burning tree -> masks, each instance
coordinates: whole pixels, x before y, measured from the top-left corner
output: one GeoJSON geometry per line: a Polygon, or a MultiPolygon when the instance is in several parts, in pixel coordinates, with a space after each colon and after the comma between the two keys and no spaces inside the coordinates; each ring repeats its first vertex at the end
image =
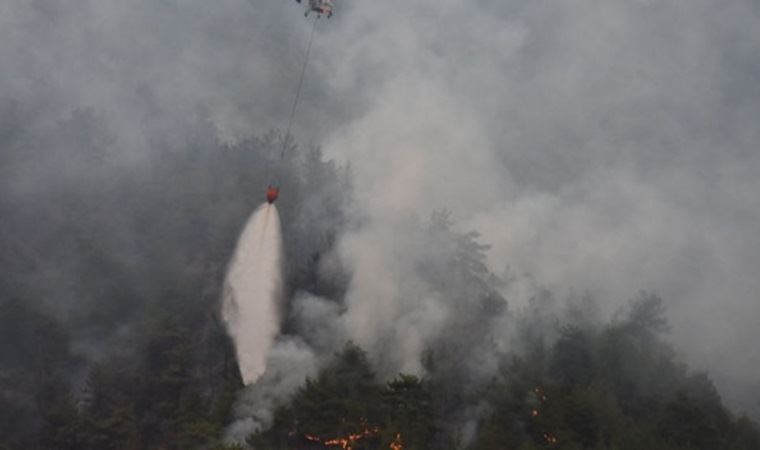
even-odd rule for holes
{"type": "Polygon", "coordinates": [[[273,428],[253,435],[248,440],[255,448],[281,449],[322,449],[326,448],[350,450],[375,449],[415,450],[427,448],[433,429],[432,411],[430,394],[423,381],[413,376],[403,375],[388,383],[385,388],[378,382],[363,350],[349,342],[341,353],[337,354],[332,364],[322,370],[315,379],[309,379],[296,393],[289,404],[276,411],[273,428]]]}
{"type": "Polygon", "coordinates": [[[307,379],[305,385],[300,388],[289,405],[276,411],[275,424],[271,430],[254,435],[249,439],[254,446],[265,448],[323,448],[327,446],[336,445],[345,449],[355,449],[374,448],[378,445],[379,426],[383,418],[382,390],[376,380],[365,352],[350,342],[336,357],[332,364],[320,372],[316,379],[307,379]]]}
{"type": "Polygon", "coordinates": [[[415,376],[407,375],[398,375],[400,376],[388,383],[383,395],[386,416],[385,431],[383,441],[390,440],[389,444],[381,448],[389,447],[393,449],[419,450],[429,448],[429,441],[435,432],[432,396],[427,384],[415,376]]]}

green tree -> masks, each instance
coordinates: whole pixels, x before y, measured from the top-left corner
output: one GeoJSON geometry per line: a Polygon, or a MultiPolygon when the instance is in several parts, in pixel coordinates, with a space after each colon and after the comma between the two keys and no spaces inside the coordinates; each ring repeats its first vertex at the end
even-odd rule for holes
{"type": "Polygon", "coordinates": [[[253,445],[268,448],[290,448],[301,445],[309,441],[309,436],[314,441],[324,442],[334,439],[368,432],[368,436],[355,444],[354,449],[365,449],[372,448],[372,442],[377,442],[376,436],[383,421],[382,392],[368,361],[366,353],[353,343],[348,343],[329,365],[319,373],[316,379],[307,379],[305,385],[299,388],[289,405],[278,410],[275,414],[274,425],[271,430],[253,435],[250,440],[253,445]]]}
{"type": "Polygon", "coordinates": [[[411,450],[421,450],[429,448],[430,442],[435,430],[431,395],[427,385],[415,376],[402,374],[395,379],[387,383],[387,387],[383,393],[383,405],[386,411],[387,418],[383,428],[383,446],[387,447],[400,436],[404,449],[411,450]]]}
{"type": "Polygon", "coordinates": [[[86,384],[83,418],[84,422],[83,427],[85,433],[83,448],[91,450],[137,450],[141,448],[143,439],[135,403],[138,392],[139,382],[133,375],[122,369],[123,360],[114,360],[110,362],[98,365],[92,368],[86,384]]]}
{"type": "Polygon", "coordinates": [[[575,326],[568,326],[561,330],[559,339],[554,346],[548,368],[549,375],[560,383],[569,386],[586,386],[593,380],[595,369],[594,365],[592,344],[585,331],[575,326]]]}
{"type": "Polygon", "coordinates": [[[66,392],[54,401],[50,403],[46,409],[44,416],[42,430],[40,434],[40,445],[43,449],[56,450],[77,450],[83,447],[82,437],[83,431],[82,423],[76,403],[70,393],[66,392]]]}

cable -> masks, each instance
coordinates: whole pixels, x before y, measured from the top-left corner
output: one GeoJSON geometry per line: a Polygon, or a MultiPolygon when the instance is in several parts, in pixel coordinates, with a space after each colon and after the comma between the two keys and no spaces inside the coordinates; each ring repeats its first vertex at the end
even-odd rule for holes
{"type": "Polygon", "coordinates": [[[287,145],[293,121],[300,98],[304,82],[304,80],[309,59],[316,28],[317,21],[319,20],[319,15],[316,14],[310,36],[306,53],[295,98],[293,104],[290,115],[287,128],[283,140],[280,156],[280,161],[283,160],[287,145]]]}

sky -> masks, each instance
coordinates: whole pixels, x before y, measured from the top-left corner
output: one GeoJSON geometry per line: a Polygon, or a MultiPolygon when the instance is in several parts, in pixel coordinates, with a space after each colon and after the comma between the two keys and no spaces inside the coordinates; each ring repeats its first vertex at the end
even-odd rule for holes
{"type": "MultiPolygon", "coordinates": [[[[446,207],[461,230],[478,230],[491,248],[488,259],[495,272],[549,288],[560,296],[590,291],[609,314],[643,288],[661,295],[669,309],[673,343],[695,368],[709,370],[725,393],[740,402],[744,387],[758,389],[760,366],[760,233],[760,125],[760,3],[756,0],[534,0],[416,0],[337,0],[335,17],[318,21],[306,82],[292,131],[300,142],[321,144],[327,156],[350,163],[356,179],[357,214],[365,218],[363,227],[340,239],[340,257],[351,264],[355,275],[349,293],[345,332],[360,342],[373,340],[361,323],[385,304],[378,327],[391,330],[399,316],[425,316],[438,323],[429,301],[422,301],[410,311],[400,301],[415,284],[393,269],[414,250],[399,235],[410,215],[424,216],[446,207]],[[398,287],[390,290],[375,283],[378,268],[398,287]]],[[[0,4],[0,97],[26,104],[34,127],[43,128],[76,108],[92,108],[103,114],[113,130],[118,155],[127,165],[150,165],[152,139],[181,140],[200,118],[213,124],[222,138],[233,142],[286,124],[312,24],[296,2],[283,0],[3,0],[0,4]]],[[[504,292],[513,309],[527,304],[531,286],[504,292]]]]}

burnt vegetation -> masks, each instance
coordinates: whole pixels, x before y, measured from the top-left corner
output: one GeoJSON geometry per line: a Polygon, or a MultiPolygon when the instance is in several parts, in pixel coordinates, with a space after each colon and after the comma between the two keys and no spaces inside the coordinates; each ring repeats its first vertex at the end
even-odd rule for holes
{"type": "MultiPolygon", "coordinates": [[[[217,141],[215,131],[202,121],[184,142],[151,142],[149,164],[116,161],[111,151],[117,144],[104,120],[91,110],[78,111],[42,130],[26,128],[31,112],[11,101],[0,102],[0,381],[0,450],[232,449],[240,446],[222,443],[224,430],[232,421],[233,405],[242,387],[233,349],[216,314],[225,267],[245,218],[261,201],[271,171],[280,171],[288,290],[307,291],[341,304],[351,274],[319,271],[320,262],[332,252],[338,235],[356,223],[348,216],[352,183],[349,171],[325,159],[318,148],[292,148],[283,164],[277,163],[280,139],[276,132],[232,145],[217,141]]],[[[274,411],[273,427],[250,435],[247,443],[261,449],[353,448],[358,449],[574,449],[751,450],[760,448],[760,431],[753,421],[730,413],[707,374],[689,372],[668,343],[664,304],[658,296],[642,293],[611,321],[596,320],[594,301],[586,298],[563,311],[549,293],[536,294],[527,310],[511,312],[498,289],[502,282],[489,271],[479,234],[457,232],[447,212],[439,212],[413,230],[421,247],[429,249],[415,264],[420,278],[456,312],[441,335],[421,356],[426,376],[399,374],[390,380],[377,377],[372,362],[382,358],[349,343],[274,411]],[[513,327],[509,350],[500,348],[495,341],[505,323],[513,327]]],[[[285,333],[297,332],[286,320],[285,333]]]]}

